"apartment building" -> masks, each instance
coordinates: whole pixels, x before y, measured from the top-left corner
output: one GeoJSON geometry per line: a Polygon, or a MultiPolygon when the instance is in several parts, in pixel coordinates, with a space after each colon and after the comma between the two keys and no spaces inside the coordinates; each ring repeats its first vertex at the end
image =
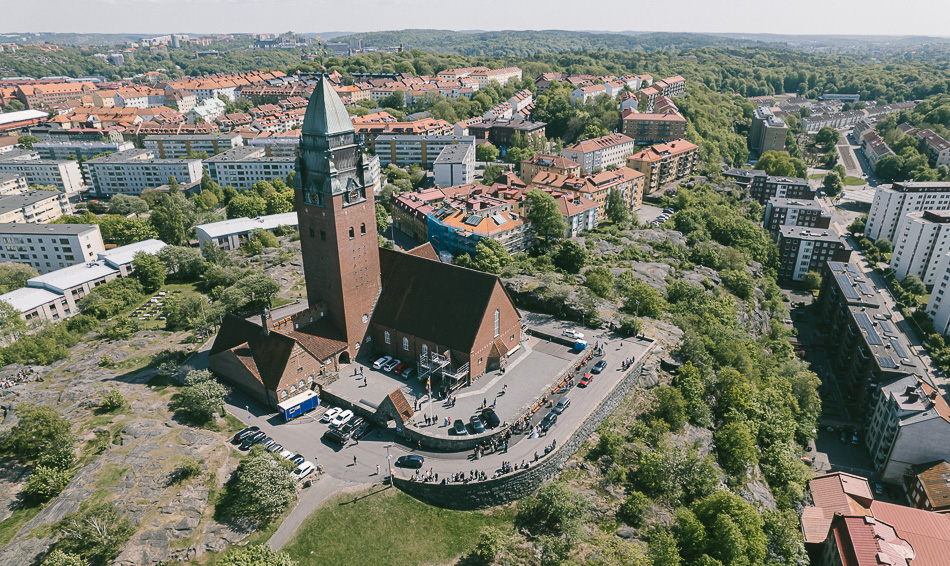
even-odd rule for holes
{"type": "Polygon", "coordinates": [[[293,131],[275,134],[267,132],[264,132],[247,141],[247,146],[255,148],[263,148],[265,157],[296,157],[299,152],[299,147],[301,139],[300,130],[293,130],[293,131]]]}
{"type": "Polygon", "coordinates": [[[652,193],[667,183],[686,177],[692,174],[698,154],[698,146],[682,139],[668,143],[655,145],[634,154],[627,158],[627,166],[642,173],[646,176],[644,189],[646,194],[652,193]]]}
{"type": "Polygon", "coordinates": [[[522,161],[520,165],[520,174],[522,179],[532,179],[542,172],[549,172],[570,177],[579,177],[581,173],[581,165],[578,163],[565,157],[548,154],[538,154],[522,161]]]}
{"type": "Polygon", "coordinates": [[[26,178],[20,175],[12,174],[0,174],[0,195],[18,194],[27,190],[28,186],[26,178]]]}
{"type": "Polygon", "coordinates": [[[379,135],[375,141],[376,154],[380,160],[380,165],[383,169],[390,164],[402,167],[407,167],[412,164],[417,164],[426,169],[431,168],[439,155],[446,146],[459,144],[470,145],[474,150],[475,136],[440,136],[390,135],[379,135]]]}
{"type": "Polygon", "coordinates": [[[474,144],[457,144],[444,147],[433,164],[433,168],[435,179],[435,184],[439,186],[452,186],[470,183],[474,181],[475,157],[474,144]]]}
{"type": "Polygon", "coordinates": [[[631,138],[638,144],[653,144],[673,141],[685,138],[687,127],[687,120],[677,112],[669,111],[662,113],[640,113],[635,107],[622,111],[622,133],[631,138]]]}
{"type": "Polygon", "coordinates": [[[940,460],[914,465],[904,474],[903,482],[909,502],[918,509],[935,512],[945,513],[950,511],[950,462],[944,459],[940,460]]]}
{"type": "Polygon", "coordinates": [[[890,265],[899,279],[911,274],[918,276],[927,285],[934,285],[941,274],[937,272],[940,257],[950,251],[950,210],[926,211],[907,213],[900,223],[893,243],[894,247],[890,265]]]}
{"type": "Polygon", "coordinates": [[[950,252],[939,253],[934,261],[934,287],[927,305],[926,311],[933,321],[936,331],[945,336],[950,335],[950,291],[948,287],[950,283],[950,252]]]}
{"type": "Polygon", "coordinates": [[[196,230],[200,247],[204,249],[206,245],[213,245],[226,250],[238,249],[252,231],[257,230],[264,230],[271,231],[280,226],[298,227],[297,212],[291,212],[252,218],[237,218],[196,226],[196,230]]]}
{"type": "Polygon", "coordinates": [[[47,106],[73,99],[80,99],[98,89],[92,82],[67,82],[63,83],[33,84],[21,85],[16,87],[16,97],[30,109],[47,106]]]}
{"type": "Polygon", "coordinates": [[[437,251],[451,253],[454,257],[463,254],[475,255],[477,243],[482,239],[488,238],[498,242],[511,254],[522,252],[529,248],[533,239],[529,224],[519,215],[513,212],[513,205],[503,200],[483,195],[475,195],[464,200],[456,199],[446,199],[432,212],[428,214],[428,231],[429,241],[437,251]]]}
{"type": "Polygon", "coordinates": [[[877,396],[865,435],[865,444],[871,457],[875,471],[879,473],[883,481],[899,483],[903,480],[905,472],[912,466],[930,462],[947,457],[950,452],[950,407],[937,389],[916,375],[909,374],[881,385],[880,392],[875,392],[877,396]]]}
{"type": "Polygon", "coordinates": [[[663,96],[670,98],[676,97],[685,94],[685,86],[686,80],[682,77],[677,75],[677,76],[670,77],[653,82],[652,87],[660,91],[663,96]]]}
{"type": "Polygon", "coordinates": [[[387,113],[378,113],[380,114],[354,118],[353,122],[356,133],[362,137],[367,151],[372,152],[376,151],[375,144],[377,137],[382,135],[427,136],[441,136],[452,135],[454,131],[453,125],[443,120],[431,119],[422,119],[409,122],[399,122],[387,113]]]}
{"type": "Polygon", "coordinates": [[[104,153],[112,153],[134,149],[134,143],[130,141],[126,142],[98,141],[41,141],[33,144],[33,150],[37,152],[41,159],[53,160],[82,159],[90,159],[104,153]]]}
{"type": "Polygon", "coordinates": [[[68,198],[65,193],[42,190],[26,191],[16,194],[0,195],[0,223],[45,223],[67,214],[71,214],[71,208],[68,198]]]}
{"type": "Polygon", "coordinates": [[[92,188],[97,195],[104,196],[119,194],[139,194],[146,189],[159,187],[168,183],[171,176],[182,184],[194,183],[202,178],[202,162],[198,159],[165,159],[155,158],[151,150],[133,149],[90,160],[84,163],[83,167],[92,184],[92,188]]]}
{"type": "Polygon", "coordinates": [[[47,273],[65,267],[95,260],[98,253],[105,251],[98,225],[17,223],[0,225],[0,262],[9,261],[31,265],[41,273],[47,273]]]}
{"type": "Polygon", "coordinates": [[[872,240],[883,238],[893,241],[903,217],[909,213],[927,210],[950,210],[950,182],[915,182],[909,181],[879,186],[876,190],[866,223],[865,235],[872,240]]]}
{"type": "Polygon", "coordinates": [[[942,165],[950,165],[950,142],[929,129],[916,131],[915,136],[919,139],[924,141],[925,149],[929,158],[937,168],[942,165]]]}
{"type": "Polygon", "coordinates": [[[483,139],[500,148],[506,148],[510,146],[512,137],[516,134],[526,138],[530,136],[543,137],[546,131],[546,123],[523,120],[519,118],[510,120],[497,119],[485,120],[467,125],[469,134],[477,139],[483,139]]]}
{"type": "Polygon", "coordinates": [[[826,261],[843,262],[849,262],[851,252],[841,237],[837,235],[834,231],[800,226],[786,226],[778,226],[778,233],[777,242],[779,250],[779,279],[787,281],[800,281],[802,276],[806,273],[812,271],[820,273],[826,261]]]}
{"type": "Polygon", "coordinates": [[[587,173],[591,173],[597,170],[603,170],[611,166],[624,166],[626,158],[636,152],[636,144],[632,138],[620,133],[615,133],[597,138],[582,141],[563,150],[561,155],[580,164],[587,173]]]}
{"type": "Polygon", "coordinates": [[[241,134],[205,134],[183,135],[166,135],[160,134],[147,136],[143,142],[144,148],[150,150],[158,157],[162,159],[184,159],[190,154],[206,153],[210,157],[239,146],[243,145],[241,134]]]}
{"type": "Polygon", "coordinates": [[[446,198],[446,194],[440,188],[433,188],[407,193],[394,194],[390,201],[390,209],[393,227],[412,237],[419,242],[428,242],[428,215],[436,210],[439,204],[446,198]]]}
{"type": "Polygon", "coordinates": [[[782,118],[775,115],[770,107],[762,106],[754,111],[749,136],[749,145],[751,150],[758,155],[768,151],[784,151],[788,131],[788,127],[782,118]]]}
{"type": "Polygon", "coordinates": [[[908,374],[923,374],[922,363],[910,347],[907,339],[881,301],[879,294],[867,276],[854,264],[830,261],[826,264],[823,271],[822,287],[819,294],[819,320],[824,321],[822,331],[829,344],[835,344],[836,355],[829,357],[838,387],[848,400],[860,406],[868,407],[867,402],[881,384],[908,374]]]}
{"type": "Polygon", "coordinates": [[[475,79],[479,89],[485,88],[492,82],[497,82],[500,86],[504,86],[510,81],[522,81],[522,70],[517,67],[509,67],[498,69],[490,69],[486,67],[470,67],[468,68],[461,68],[447,69],[438,73],[437,78],[440,80],[456,80],[468,77],[475,79]]]}
{"type": "Polygon", "coordinates": [[[0,175],[15,175],[23,177],[29,185],[36,185],[53,186],[69,195],[79,192],[85,188],[82,174],[78,162],[73,160],[57,160],[39,159],[38,153],[34,152],[19,153],[14,151],[0,155],[0,175]]]}
{"type": "Polygon", "coordinates": [[[286,178],[289,173],[295,170],[295,158],[290,156],[284,157],[267,157],[263,148],[259,147],[241,146],[224,152],[208,159],[204,163],[212,180],[223,186],[230,185],[240,190],[251,188],[257,181],[269,181],[275,178],[286,178]]]}
{"type": "Polygon", "coordinates": [[[749,175],[743,175],[739,173],[748,170],[731,170],[724,172],[724,176],[735,179],[740,186],[744,185],[750,190],[750,196],[761,204],[766,205],[770,199],[775,198],[793,199],[803,201],[814,200],[816,194],[806,179],[801,178],[770,176],[766,175],[761,171],[749,171],[749,175]]]}
{"type": "Polygon", "coordinates": [[[766,204],[763,223],[765,229],[772,233],[773,237],[777,236],[780,226],[799,226],[826,229],[830,228],[831,214],[826,212],[818,200],[803,200],[772,197],[766,204]]]}
{"type": "Polygon", "coordinates": [[[142,253],[155,255],[168,245],[158,239],[150,239],[114,248],[98,253],[98,261],[102,261],[108,266],[119,271],[120,276],[125,277],[130,275],[133,271],[133,262],[137,254],[142,253]]]}

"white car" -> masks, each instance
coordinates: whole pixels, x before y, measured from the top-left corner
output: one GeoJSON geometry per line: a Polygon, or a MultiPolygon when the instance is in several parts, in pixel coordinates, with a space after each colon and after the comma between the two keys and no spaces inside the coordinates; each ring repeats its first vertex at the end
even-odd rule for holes
{"type": "Polygon", "coordinates": [[[392,359],[381,368],[385,371],[390,372],[402,362],[397,359],[392,359]]]}
{"type": "Polygon", "coordinates": [[[298,481],[302,480],[309,475],[314,471],[315,467],[313,463],[309,461],[305,461],[297,467],[297,469],[292,472],[298,481]]]}
{"type": "Polygon", "coordinates": [[[331,422],[329,427],[335,429],[340,427],[346,423],[353,418],[354,414],[351,410],[346,410],[335,417],[331,422]]]}
{"type": "Polygon", "coordinates": [[[385,356],[380,358],[373,363],[373,369],[379,369],[392,360],[392,357],[388,356],[385,356]]]}
{"type": "Polygon", "coordinates": [[[585,335],[573,329],[567,329],[563,331],[563,335],[576,339],[582,339],[585,335]]]}
{"type": "Polygon", "coordinates": [[[293,457],[294,453],[288,450],[284,449],[278,454],[284,459],[289,460],[293,457]]]}
{"type": "Polygon", "coordinates": [[[341,413],[343,412],[343,409],[339,407],[331,407],[321,416],[320,422],[330,422],[341,413]]]}

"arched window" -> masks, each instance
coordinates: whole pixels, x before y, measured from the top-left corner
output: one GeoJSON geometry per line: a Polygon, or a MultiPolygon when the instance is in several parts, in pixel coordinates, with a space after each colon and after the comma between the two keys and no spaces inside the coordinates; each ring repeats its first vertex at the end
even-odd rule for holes
{"type": "Polygon", "coordinates": [[[410,350],[409,349],[409,341],[407,337],[404,337],[403,340],[403,349],[406,351],[410,350]]]}
{"type": "Polygon", "coordinates": [[[500,332],[500,310],[496,308],[494,315],[494,335],[495,337],[499,336],[500,332]]]}
{"type": "Polygon", "coordinates": [[[366,227],[365,223],[362,223],[361,226],[361,235],[365,235],[366,233],[366,227]]]}
{"type": "Polygon", "coordinates": [[[355,236],[355,232],[353,227],[350,227],[349,230],[349,239],[353,240],[355,236]]]}
{"type": "Polygon", "coordinates": [[[281,390],[281,400],[286,399],[287,395],[287,390],[285,389],[283,390],[281,390]]]}
{"type": "Polygon", "coordinates": [[[293,393],[295,393],[297,389],[296,385],[292,385],[290,388],[290,392],[293,393]]]}
{"type": "Polygon", "coordinates": [[[386,345],[391,344],[391,337],[389,331],[384,331],[384,341],[386,345]]]}
{"type": "Polygon", "coordinates": [[[421,350],[423,359],[426,360],[428,359],[428,347],[426,344],[422,344],[421,350]]]}

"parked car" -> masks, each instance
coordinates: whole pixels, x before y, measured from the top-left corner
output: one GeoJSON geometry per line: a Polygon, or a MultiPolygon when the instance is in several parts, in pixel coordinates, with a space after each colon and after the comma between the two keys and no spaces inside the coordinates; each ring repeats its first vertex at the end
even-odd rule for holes
{"type": "Polygon", "coordinates": [[[841,443],[846,444],[847,442],[846,432],[841,432],[840,437],[840,439],[839,439],[841,443]]]}
{"type": "Polygon", "coordinates": [[[486,423],[487,428],[492,429],[498,427],[500,424],[500,419],[492,408],[489,407],[482,410],[481,414],[482,420],[486,423]]]}
{"type": "Polygon", "coordinates": [[[468,435],[467,430],[464,423],[461,419],[455,419],[453,427],[456,435],[468,435]]]}
{"type": "Polygon", "coordinates": [[[666,208],[662,210],[663,213],[671,215],[672,214],[676,211],[675,210],[671,208],[666,208]]]}
{"type": "Polygon", "coordinates": [[[851,440],[851,444],[854,445],[858,445],[859,443],[859,438],[857,434],[858,433],[852,433],[851,440]]]}
{"type": "Polygon", "coordinates": [[[393,373],[397,375],[401,375],[403,371],[404,371],[409,368],[408,364],[404,363],[400,363],[400,364],[396,366],[393,370],[393,373]]]}
{"type": "Polygon", "coordinates": [[[578,384],[578,387],[582,387],[586,388],[590,384],[591,384],[593,380],[593,375],[590,373],[586,373],[581,379],[578,384]]]}
{"type": "Polygon", "coordinates": [[[552,410],[541,420],[540,425],[541,430],[547,432],[557,421],[558,415],[552,410]]]}
{"type": "Polygon", "coordinates": [[[235,434],[232,440],[232,444],[237,444],[241,442],[246,438],[259,430],[259,426],[250,426],[235,434]]]}
{"type": "Polygon", "coordinates": [[[567,329],[562,332],[563,335],[576,339],[582,339],[584,336],[584,334],[579,332],[574,329],[567,329]]]}
{"type": "Polygon", "coordinates": [[[477,434],[485,432],[485,428],[484,424],[481,419],[478,415],[474,415],[470,417],[470,423],[475,434],[477,434]]]}
{"type": "Polygon", "coordinates": [[[332,429],[332,428],[325,431],[322,437],[323,439],[335,444],[344,445],[348,442],[350,435],[349,433],[345,433],[340,429],[332,429]]]}
{"type": "Polygon", "coordinates": [[[392,372],[397,366],[401,364],[401,361],[397,359],[393,359],[381,367],[383,370],[388,372],[392,372]]]}
{"type": "Polygon", "coordinates": [[[364,437],[372,429],[373,425],[371,421],[365,421],[360,424],[354,428],[352,435],[353,438],[358,440],[364,437]]]}
{"type": "Polygon", "coordinates": [[[561,414],[570,406],[571,402],[570,398],[566,397],[562,397],[557,403],[551,411],[559,415],[561,414]]]}
{"type": "Polygon", "coordinates": [[[414,368],[409,367],[402,372],[401,375],[402,378],[408,380],[415,372],[414,368]]]}
{"type": "Polygon", "coordinates": [[[272,453],[281,454],[279,453],[284,450],[281,444],[275,442],[268,447],[267,450],[272,453]]]}
{"type": "Polygon", "coordinates": [[[398,458],[395,464],[397,467],[410,468],[415,468],[417,469],[422,467],[424,463],[424,457],[417,455],[406,455],[398,458]]]}
{"type": "Polygon", "coordinates": [[[298,468],[292,472],[294,474],[298,481],[302,480],[309,475],[314,471],[315,467],[313,463],[309,461],[304,461],[302,464],[298,465],[298,468]]]}
{"type": "Polygon", "coordinates": [[[596,374],[600,374],[607,366],[607,362],[602,359],[596,363],[592,369],[591,373],[596,374]]]}
{"type": "Polygon", "coordinates": [[[301,464],[305,461],[305,457],[299,454],[295,454],[290,460],[292,462],[296,465],[298,466],[301,464]]]}
{"type": "Polygon", "coordinates": [[[319,422],[330,422],[338,415],[343,412],[343,409],[339,407],[330,407],[322,416],[319,422]]]}
{"type": "Polygon", "coordinates": [[[266,438],[266,434],[261,431],[257,431],[245,438],[239,448],[242,450],[248,450],[255,444],[266,438]]]}
{"type": "Polygon", "coordinates": [[[294,455],[291,451],[284,449],[278,454],[284,459],[287,460],[293,459],[294,455]]]}
{"type": "Polygon", "coordinates": [[[335,417],[330,423],[330,428],[339,428],[353,418],[354,414],[351,410],[346,410],[335,417]]]}
{"type": "Polygon", "coordinates": [[[878,495],[882,495],[885,493],[884,486],[879,482],[874,482],[874,486],[875,494],[878,495]]]}
{"type": "Polygon", "coordinates": [[[265,449],[270,449],[268,448],[272,445],[277,443],[276,442],[273,438],[269,437],[265,437],[260,443],[265,449]]]}
{"type": "Polygon", "coordinates": [[[373,369],[379,369],[392,360],[392,356],[383,356],[375,361],[373,364],[373,369]]]}

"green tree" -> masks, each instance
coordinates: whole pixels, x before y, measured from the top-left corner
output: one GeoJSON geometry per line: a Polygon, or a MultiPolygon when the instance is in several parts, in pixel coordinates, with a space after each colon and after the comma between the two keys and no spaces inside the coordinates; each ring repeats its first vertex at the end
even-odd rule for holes
{"type": "Polygon", "coordinates": [[[805,164],[801,159],[793,158],[785,151],[765,151],[760,157],[755,166],[755,169],[763,170],[769,175],[805,178],[808,169],[805,164]]]}
{"type": "Polygon", "coordinates": [[[505,168],[501,165],[493,164],[485,167],[482,179],[482,184],[490,186],[505,172],[505,168]]]}
{"type": "Polygon", "coordinates": [[[265,212],[269,215],[292,212],[295,208],[294,194],[292,190],[284,190],[286,191],[276,192],[269,195],[265,198],[265,212]]]}
{"type": "Polygon", "coordinates": [[[620,276],[618,282],[619,293],[625,299],[622,309],[625,313],[652,318],[661,318],[666,303],[658,291],[646,283],[636,278],[630,270],[620,276]]]}
{"type": "Polygon", "coordinates": [[[720,272],[723,283],[728,290],[741,299],[746,300],[752,300],[755,287],[755,283],[750,273],[744,269],[741,270],[724,270],[720,272]]]}
{"type": "MultiPolygon", "coordinates": [[[[22,463],[42,462],[51,454],[55,455],[65,446],[71,451],[76,440],[71,431],[70,423],[53,408],[46,405],[35,405],[31,403],[22,403],[16,406],[17,423],[12,427],[4,442],[6,448],[22,463]]],[[[73,465],[71,461],[63,469],[73,465]]]]}
{"type": "Polygon", "coordinates": [[[661,386],[654,389],[655,395],[655,401],[653,414],[667,423],[672,432],[679,432],[683,427],[687,420],[686,403],[681,393],[678,388],[667,386],[661,386]]]}
{"type": "Polygon", "coordinates": [[[553,256],[554,265],[560,269],[568,273],[575,274],[579,273],[587,263],[589,254],[586,249],[575,241],[570,239],[566,239],[559,242],[556,250],[553,256]]]}
{"type": "Polygon", "coordinates": [[[531,189],[526,194],[527,219],[532,225],[536,234],[544,240],[543,247],[549,249],[553,239],[561,238],[567,229],[567,225],[555,199],[550,194],[538,189],[531,189]]]}
{"type": "Polygon", "coordinates": [[[195,204],[180,193],[161,195],[153,207],[149,221],[156,229],[161,240],[170,245],[181,245],[187,241],[186,234],[194,225],[196,215],[195,204]]]}
{"type": "Polygon", "coordinates": [[[18,144],[25,149],[29,150],[33,150],[33,144],[41,141],[38,137],[31,135],[21,135],[18,139],[18,144]]]}
{"type": "Polygon", "coordinates": [[[483,238],[479,240],[475,250],[475,254],[470,267],[489,273],[499,274],[504,267],[511,265],[512,259],[510,255],[499,241],[489,238],[483,238]]]}
{"type": "Polygon", "coordinates": [[[26,107],[20,100],[14,99],[6,103],[6,104],[3,108],[3,112],[13,112],[25,110],[26,107]]]}
{"type": "Polygon", "coordinates": [[[914,274],[907,274],[901,281],[901,287],[907,292],[914,296],[918,296],[926,294],[926,287],[920,278],[914,274]]]}
{"type": "Polygon", "coordinates": [[[165,318],[166,330],[185,330],[198,328],[207,322],[215,320],[211,306],[202,304],[203,298],[199,296],[182,294],[167,297],[164,303],[162,313],[165,318]]]}
{"type": "Polygon", "coordinates": [[[499,553],[500,552],[507,549],[511,540],[511,536],[504,530],[497,527],[489,526],[485,526],[480,530],[475,547],[471,555],[478,564],[489,565],[494,564],[499,553]]]}
{"type": "Polygon", "coordinates": [[[824,147],[827,148],[834,146],[838,141],[840,137],[840,133],[836,129],[829,127],[822,127],[817,133],[815,137],[815,141],[824,147]]]}
{"type": "Polygon", "coordinates": [[[148,211],[148,204],[140,197],[131,195],[117,194],[110,199],[108,212],[111,214],[126,216],[130,214],[142,214],[148,211]]]}
{"type": "Polygon", "coordinates": [[[127,402],[118,387],[112,386],[99,405],[98,412],[113,413],[127,406],[127,402]]]}
{"type": "Polygon", "coordinates": [[[833,172],[826,175],[823,180],[823,188],[828,195],[832,197],[838,195],[844,186],[841,177],[836,173],[833,172]]]}
{"type": "Polygon", "coordinates": [[[585,284],[593,293],[602,298],[609,298],[613,295],[614,277],[610,270],[605,267],[599,266],[588,269],[584,274],[585,284]]]}
{"type": "Polygon", "coordinates": [[[213,421],[216,414],[223,413],[224,400],[230,389],[218,382],[209,370],[192,370],[185,377],[185,387],[181,388],[176,395],[174,407],[191,422],[198,424],[205,424],[213,421]]]}
{"type": "Polygon", "coordinates": [[[893,245],[891,241],[885,238],[880,238],[874,242],[874,246],[883,254],[887,254],[893,252],[893,245]]]}
{"type": "Polygon", "coordinates": [[[135,254],[132,264],[134,277],[141,283],[142,287],[146,293],[152,293],[160,289],[165,282],[166,274],[165,265],[157,256],[141,252],[135,254]]]}
{"type": "Polygon", "coordinates": [[[699,426],[708,426],[711,420],[711,410],[706,400],[705,389],[700,370],[688,360],[684,365],[679,368],[673,382],[682,395],[687,413],[691,422],[699,426]]]}
{"type": "Polygon", "coordinates": [[[26,487],[24,493],[27,499],[33,502],[40,503],[47,501],[55,497],[61,493],[72,477],[72,471],[39,465],[32,470],[26,487]]]}
{"type": "Polygon", "coordinates": [[[633,527],[641,527],[646,518],[648,513],[652,507],[652,502],[649,497],[638,491],[633,490],[629,493],[619,508],[616,516],[625,523],[633,527]]]}
{"type": "Polygon", "coordinates": [[[217,512],[227,518],[255,521],[261,524],[266,524],[281,513],[296,497],[296,479],[291,473],[292,464],[256,445],[240,463],[225,486],[224,498],[217,512]]]}
{"type": "Polygon", "coordinates": [[[88,566],[85,560],[80,556],[78,554],[66,553],[59,549],[55,549],[42,560],[41,566],[88,566]]]}
{"type": "Polygon", "coordinates": [[[166,272],[170,275],[183,280],[194,280],[201,276],[207,268],[207,262],[199,249],[186,246],[177,246],[169,245],[161,249],[157,254],[158,259],[164,264],[166,272]]]}
{"type": "Polygon", "coordinates": [[[237,196],[230,201],[226,206],[226,214],[229,219],[238,218],[254,218],[266,214],[267,203],[260,195],[246,193],[237,196]]]}
{"type": "Polygon", "coordinates": [[[170,193],[174,193],[179,191],[180,189],[179,183],[175,176],[169,176],[167,183],[170,193]]]}
{"type": "Polygon", "coordinates": [[[564,482],[555,481],[543,484],[536,495],[522,500],[518,504],[517,521],[533,535],[549,535],[566,539],[572,544],[581,538],[581,529],[588,516],[589,504],[584,495],[573,490],[564,482]]]}
{"type": "Polygon", "coordinates": [[[381,204],[377,202],[375,205],[375,210],[377,230],[377,234],[384,234],[388,229],[390,225],[389,214],[386,208],[381,204]]]}
{"type": "Polygon", "coordinates": [[[676,539],[668,528],[659,526],[655,526],[647,533],[648,551],[649,555],[652,560],[652,566],[682,566],[682,561],[676,543],[676,539]]]}
{"type": "Polygon", "coordinates": [[[476,146],[476,160],[482,162],[494,162],[498,159],[499,153],[499,149],[490,143],[487,143],[476,146]]]}
{"type": "Polygon", "coordinates": [[[0,264],[0,295],[26,286],[28,280],[39,275],[38,271],[34,268],[27,264],[5,261],[0,264]]]}
{"type": "Polygon", "coordinates": [[[405,95],[402,91],[397,91],[384,97],[379,100],[379,106],[383,108],[402,109],[405,105],[405,95]]]}
{"type": "Polygon", "coordinates": [[[886,183],[906,180],[905,165],[905,158],[899,155],[888,155],[879,159],[875,166],[875,173],[879,180],[886,183]]]}
{"type": "Polygon", "coordinates": [[[610,221],[622,227],[626,225],[629,220],[630,213],[625,201],[619,191],[615,189],[611,189],[608,195],[606,206],[607,216],[610,221]]]}
{"type": "Polygon", "coordinates": [[[848,227],[849,231],[855,234],[863,234],[866,227],[866,217],[859,217],[852,222],[848,227]]]}
{"type": "Polygon", "coordinates": [[[57,548],[67,553],[77,554],[94,566],[107,564],[116,556],[135,530],[127,516],[121,513],[118,507],[108,500],[90,504],[84,509],[66,515],[59,524],[61,535],[57,548]]]}
{"type": "Polygon", "coordinates": [[[801,279],[802,284],[806,289],[811,290],[816,290],[820,289],[822,281],[822,277],[820,273],[812,271],[810,271],[801,276],[803,277],[801,279]]]}
{"type": "Polygon", "coordinates": [[[227,553],[218,563],[221,566],[297,566],[297,562],[291,559],[287,553],[272,550],[267,544],[252,544],[241,547],[237,546],[230,547],[227,553]]]}
{"type": "Polygon", "coordinates": [[[742,477],[750,466],[756,465],[757,457],[757,452],[755,444],[755,439],[747,425],[741,422],[733,420],[726,423],[715,432],[715,442],[720,464],[725,471],[735,477],[742,477]]]}

